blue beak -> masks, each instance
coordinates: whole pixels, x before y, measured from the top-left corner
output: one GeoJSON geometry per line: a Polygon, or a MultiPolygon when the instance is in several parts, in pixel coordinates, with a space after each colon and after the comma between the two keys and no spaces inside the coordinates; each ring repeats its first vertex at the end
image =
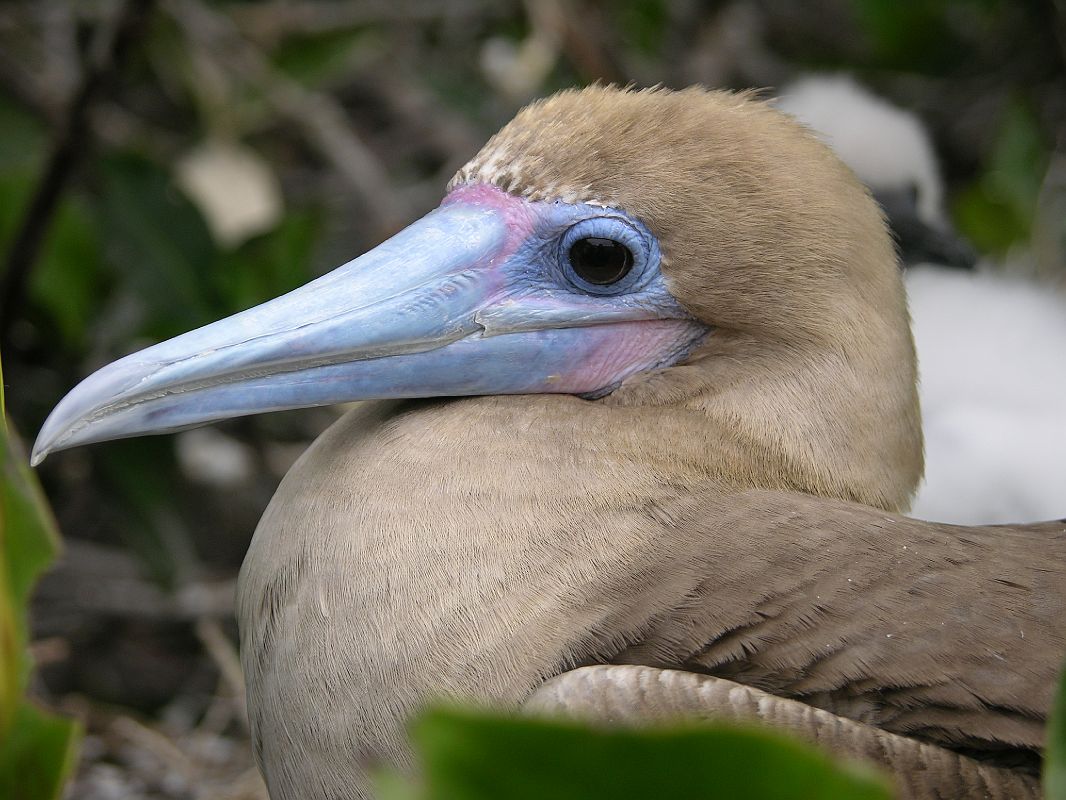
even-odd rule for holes
{"type": "Polygon", "coordinates": [[[661,302],[619,302],[619,298],[590,297],[548,285],[531,291],[529,276],[536,266],[528,241],[542,228],[604,211],[583,206],[533,204],[486,189],[446,200],[445,204],[367,254],[280,298],[123,358],[88,377],[61,401],[44,423],[31,458],[35,465],[53,451],[98,441],[179,430],[222,419],[263,412],[367,399],[549,392],[584,394],[604,391],[635,372],[678,358],[707,331],[668,296],[657,271],[647,287],[661,302]],[[619,357],[619,336],[633,340],[619,357]]]}

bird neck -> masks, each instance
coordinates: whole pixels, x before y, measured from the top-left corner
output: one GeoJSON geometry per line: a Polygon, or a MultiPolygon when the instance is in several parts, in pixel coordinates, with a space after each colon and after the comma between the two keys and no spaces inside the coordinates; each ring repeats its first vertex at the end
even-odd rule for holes
{"type": "MultiPolygon", "coordinates": [[[[407,760],[404,722],[428,701],[444,696],[516,704],[544,679],[576,664],[601,660],[642,638],[649,620],[669,610],[692,590],[692,536],[743,488],[790,489],[893,507],[903,504],[921,469],[913,370],[906,329],[891,347],[877,348],[863,340],[798,348],[718,329],[686,363],[629,381],[601,401],[549,395],[362,404],[319,438],[287,475],[258,527],[239,579],[238,612],[253,739],[272,794],[295,797],[308,782],[329,786],[323,797],[352,793],[366,762],[407,760]],[[308,755],[312,751],[338,767],[324,773],[308,755]]],[[[717,543],[714,559],[759,565],[764,547],[759,538],[740,535],[717,543]]]]}
{"type": "Polygon", "coordinates": [[[913,345],[906,326],[875,323],[837,340],[798,344],[775,341],[736,331],[716,330],[686,364],[633,379],[603,401],[606,406],[628,408],[647,421],[640,429],[668,460],[684,453],[701,465],[693,471],[716,478],[728,489],[781,489],[858,502],[891,511],[905,510],[923,472],[922,442],[913,345]],[[680,430],[668,440],[655,428],[663,418],[673,418],[680,430]]]}

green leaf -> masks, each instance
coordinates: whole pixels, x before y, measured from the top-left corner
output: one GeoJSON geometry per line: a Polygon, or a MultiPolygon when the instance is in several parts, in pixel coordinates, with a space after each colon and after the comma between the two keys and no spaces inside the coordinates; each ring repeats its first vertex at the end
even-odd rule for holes
{"type": "Polygon", "coordinates": [[[122,508],[114,510],[126,522],[117,528],[127,547],[135,554],[154,580],[165,587],[173,588],[177,576],[175,571],[176,557],[165,531],[167,516],[175,513],[175,488],[181,485],[174,449],[173,437],[163,436],[103,443],[95,449],[94,468],[104,486],[122,501],[122,508]]]}
{"type": "Polygon", "coordinates": [[[39,120],[17,105],[4,95],[0,93],[0,130],[4,131],[0,139],[0,176],[13,172],[32,175],[38,172],[43,162],[49,137],[47,128],[39,120]]]}
{"type": "Polygon", "coordinates": [[[984,181],[990,192],[1028,221],[1032,220],[1048,160],[1047,147],[1043,141],[1038,121],[1028,108],[1017,102],[1008,108],[1002,122],[984,181]]]}
{"type": "MultiPolygon", "coordinates": [[[[59,338],[71,351],[82,353],[85,334],[99,306],[104,288],[103,247],[95,220],[87,204],[81,196],[68,193],[61,201],[51,222],[30,278],[27,299],[48,316],[49,329],[57,331],[59,338]]],[[[0,171],[0,253],[8,253],[37,178],[29,173],[0,171]]]]}
{"type": "Polygon", "coordinates": [[[476,800],[504,797],[516,800],[610,797],[614,800],[690,798],[742,800],[849,800],[890,798],[888,786],[871,771],[859,765],[837,763],[811,747],[777,734],[752,727],[719,725],[657,730],[603,730],[569,723],[489,716],[459,711],[438,710],[428,713],[413,728],[413,739],[422,762],[427,799],[476,800]]]}
{"type": "Polygon", "coordinates": [[[422,800],[423,794],[419,786],[395,772],[378,772],[372,774],[373,791],[372,796],[378,800],[422,800]]]}
{"type": "Polygon", "coordinates": [[[953,217],[960,232],[982,252],[1002,255],[1016,242],[1025,241],[1029,232],[1029,226],[1024,218],[1008,205],[998,200],[979,182],[959,193],[953,204],[953,217]]]}
{"type": "Polygon", "coordinates": [[[1039,193],[1048,162],[1049,155],[1036,118],[1023,104],[1016,103],[1009,107],[1001,121],[986,169],[977,182],[960,194],[953,209],[957,226],[980,250],[1001,255],[1014,243],[1028,241],[1036,210],[1039,193]]]}
{"type": "Polygon", "coordinates": [[[619,28],[624,35],[626,43],[632,45],[646,55],[653,55],[661,49],[669,18],[667,7],[663,0],[631,0],[615,5],[619,28]]]}
{"type": "Polygon", "coordinates": [[[130,154],[107,159],[103,164],[101,219],[107,242],[109,257],[128,285],[131,294],[146,304],[149,317],[144,335],[159,339],[168,338],[212,321],[213,298],[206,296],[205,287],[212,286],[211,275],[217,251],[204,219],[178,188],[168,173],[154,163],[130,154]]]}
{"type": "Polygon", "coordinates": [[[9,433],[3,413],[2,392],[0,388],[0,797],[33,800],[57,797],[73,762],[78,730],[76,724],[39,711],[22,698],[31,666],[28,650],[27,608],[31,591],[39,575],[56,556],[60,548],[60,538],[39,487],[16,438],[9,433]]]}
{"type": "Polygon", "coordinates": [[[77,725],[68,720],[45,713],[25,700],[19,707],[11,734],[0,749],[0,796],[8,800],[52,800],[60,797],[67,778],[75,765],[80,732],[77,725]]]}
{"type": "Polygon", "coordinates": [[[873,48],[876,57],[879,61],[892,63],[927,52],[937,54],[942,52],[945,36],[941,4],[936,2],[910,3],[900,3],[893,0],[852,0],[859,24],[873,48]]]}
{"type": "Polygon", "coordinates": [[[3,651],[0,655],[4,687],[0,710],[0,733],[13,716],[15,700],[21,693],[29,668],[29,659],[26,652],[27,634],[26,610],[31,590],[39,575],[56,556],[60,548],[59,535],[40,489],[17,442],[8,433],[5,422],[0,427],[0,527],[1,559],[0,581],[3,589],[0,613],[4,619],[3,651]]]}
{"type": "Polygon", "coordinates": [[[1060,677],[1047,732],[1043,778],[1045,800],[1066,800],[1066,667],[1060,677]]]}
{"type": "Polygon", "coordinates": [[[225,316],[251,307],[288,292],[308,282],[312,277],[310,266],[320,227],[318,214],[308,210],[288,213],[274,230],[250,240],[233,251],[222,253],[214,273],[217,295],[222,304],[216,311],[217,316],[225,316]]]}
{"type": "Polygon", "coordinates": [[[972,44],[960,39],[954,16],[964,12],[972,25],[986,27],[997,22],[1000,3],[995,0],[928,0],[918,3],[899,2],[895,0],[850,0],[853,12],[869,50],[869,66],[931,74],[941,74],[973,58],[972,44]]]}
{"type": "Polygon", "coordinates": [[[336,30],[323,33],[290,36],[275,51],[272,58],[277,67],[305,85],[320,86],[339,76],[350,75],[357,70],[358,60],[385,46],[385,42],[370,28],[356,28],[347,30],[336,30]]]}
{"type": "Polygon", "coordinates": [[[49,315],[51,326],[71,351],[80,353],[86,349],[85,336],[101,304],[105,285],[102,243],[93,217],[80,197],[69,194],[59,205],[30,280],[29,295],[31,301],[49,315]]]}
{"type": "Polygon", "coordinates": [[[7,171],[0,170],[0,253],[7,254],[18,227],[34,186],[34,177],[32,173],[15,170],[7,171]]]}

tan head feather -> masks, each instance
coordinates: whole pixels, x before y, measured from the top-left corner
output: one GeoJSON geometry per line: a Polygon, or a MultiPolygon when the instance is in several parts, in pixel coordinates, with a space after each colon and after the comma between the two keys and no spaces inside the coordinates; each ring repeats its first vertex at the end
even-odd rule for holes
{"type": "Polygon", "coordinates": [[[674,403],[683,397],[734,422],[739,436],[760,443],[776,473],[760,483],[857,500],[890,509],[905,508],[923,470],[915,359],[897,258],[879,209],[853,174],[809,130],[752,96],[700,89],[630,91],[598,86],[561,93],[526,107],[456,174],[448,188],[483,182],[532,200],[590,203],[623,209],[641,219],[659,239],[667,284],[682,304],[717,332],[691,360],[700,372],[682,369],[636,379],[606,403],[674,403]],[[655,391],[633,391],[651,381],[655,391]]]}

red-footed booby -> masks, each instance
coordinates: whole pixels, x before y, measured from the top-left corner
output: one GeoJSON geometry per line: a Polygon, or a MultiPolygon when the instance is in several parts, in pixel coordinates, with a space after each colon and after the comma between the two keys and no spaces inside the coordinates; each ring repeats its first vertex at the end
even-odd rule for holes
{"type": "MultiPolygon", "coordinates": [[[[103,439],[171,430],[239,414],[356,399],[443,397],[364,405],[350,412],[314,443],[286,477],[260,523],[241,572],[237,612],[256,754],[274,799],[362,797],[367,763],[408,761],[403,724],[427,702],[446,697],[506,706],[522,704],[548,679],[587,664],[633,664],[729,678],[863,723],[1010,764],[1037,752],[1064,641],[1066,533],[1061,525],[1013,529],[958,529],[900,517],[923,470],[914,356],[897,260],[877,207],[855,177],[807,129],[751,97],[698,89],[633,91],[596,87],[566,92],[527,107],[457,173],[440,208],[363,257],[289,295],[121,360],[90,377],[59,404],[41,431],[34,455],[103,439]]],[[[989,772],[992,787],[1033,780],[952,755],[951,769],[920,762],[938,792],[965,770],[989,772]]]]}

